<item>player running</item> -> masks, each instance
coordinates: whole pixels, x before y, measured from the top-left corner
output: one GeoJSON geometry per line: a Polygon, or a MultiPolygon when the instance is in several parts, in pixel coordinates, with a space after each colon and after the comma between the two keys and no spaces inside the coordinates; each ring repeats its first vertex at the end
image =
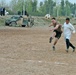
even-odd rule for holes
{"type": "Polygon", "coordinates": [[[50,44],[55,36],[55,42],[53,44],[53,48],[52,46],[53,50],[55,50],[55,46],[60,38],[62,33],[62,29],[61,31],[62,26],[59,24],[57,22],[55,18],[52,18],[52,22],[50,26],[49,27],[53,26],[55,28],[51,29],[52,32],[53,30],[53,32],[50,38],[49,42],[50,44]]]}
{"type": "Polygon", "coordinates": [[[70,46],[71,47],[73,48],[73,53],[75,50],[75,46],[73,46],[70,42],[70,40],[72,32],[75,33],[75,29],[71,23],[70,24],[70,19],[68,18],[66,18],[66,21],[63,26],[64,30],[64,36],[66,43],[66,48],[67,46],[66,52],[68,52],[70,46]]]}

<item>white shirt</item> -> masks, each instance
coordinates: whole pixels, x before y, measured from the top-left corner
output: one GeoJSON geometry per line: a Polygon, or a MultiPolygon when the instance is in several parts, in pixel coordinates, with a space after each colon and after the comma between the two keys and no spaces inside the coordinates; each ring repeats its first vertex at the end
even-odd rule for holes
{"type": "Polygon", "coordinates": [[[70,39],[71,37],[72,32],[76,33],[75,32],[75,29],[73,25],[70,23],[66,24],[66,21],[63,26],[64,30],[64,38],[66,39],[70,39]]]}

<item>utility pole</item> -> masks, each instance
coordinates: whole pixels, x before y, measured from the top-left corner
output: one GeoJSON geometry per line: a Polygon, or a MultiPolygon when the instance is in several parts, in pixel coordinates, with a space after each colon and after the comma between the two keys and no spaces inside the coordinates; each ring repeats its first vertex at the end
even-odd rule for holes
{"type": "Polygon", "coordinates": [[[23,0],[23,13],[21,14],[25,15],[25,0],[23,0]]]}
{"type": "Polygon", "coordinates": [[[50,0],[49,7],[49,13],[51,16],[51,11],[50,13],[51,9],[51,4],[50,6],[51,2],[50,0]]]}
{"type": "Polygon", "coordinates": [[[56,1],[57,13],[57,18],[59,15],[59,6],[60,2],[58,1],[56,1]]]}

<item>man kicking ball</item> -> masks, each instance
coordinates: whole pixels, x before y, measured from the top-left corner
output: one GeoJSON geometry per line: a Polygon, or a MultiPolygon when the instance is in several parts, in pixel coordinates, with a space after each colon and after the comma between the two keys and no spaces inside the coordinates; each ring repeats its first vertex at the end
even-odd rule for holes
{"type": "Polygon", "coordinates": [[[68,52],[70,46],[71,47],[73,48],[73,53],[75,50],[75,46],[73,46],[70,42],[70,40],[72,32],[75,33],[75,29],[71,23],[70,24],[70,19],[68,18],[66,18],[66,21],[63,26],[64,30],[64,36],[66,43],[66,48],[67,46],[66,52],[68,52]]]}
{"type": "Polygon", "coordinates": [[[53,26],[54,28],[50,30],[54,32],[53,33],[50,38],[49,42],[50,44],[55,36],[55,41],[52,48],[53,48],[54,51],[55,49],[55,45],[56,45],[58,41],[61,36],[62,32],[61,28],[62,28],[60,24],[58,24],[55,18],[52,18],[52,22],[50,26],[49,27],[53,26]]]}

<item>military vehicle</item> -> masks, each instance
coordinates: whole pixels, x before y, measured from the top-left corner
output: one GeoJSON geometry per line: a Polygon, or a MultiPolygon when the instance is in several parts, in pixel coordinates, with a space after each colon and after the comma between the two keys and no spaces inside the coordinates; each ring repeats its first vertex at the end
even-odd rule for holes
{"type": "Polygon", "coordinates": [[[5,20],[5,25],[8,26],[19,26],[22,27],[20,26],[25,27],[27,26],[28,27],[32,27],[34,24],[34,18],[33,18],[29,16],[30,17],[24,16],[14,15],[16,16],[12,16],[11,18],[5,20]]]}

